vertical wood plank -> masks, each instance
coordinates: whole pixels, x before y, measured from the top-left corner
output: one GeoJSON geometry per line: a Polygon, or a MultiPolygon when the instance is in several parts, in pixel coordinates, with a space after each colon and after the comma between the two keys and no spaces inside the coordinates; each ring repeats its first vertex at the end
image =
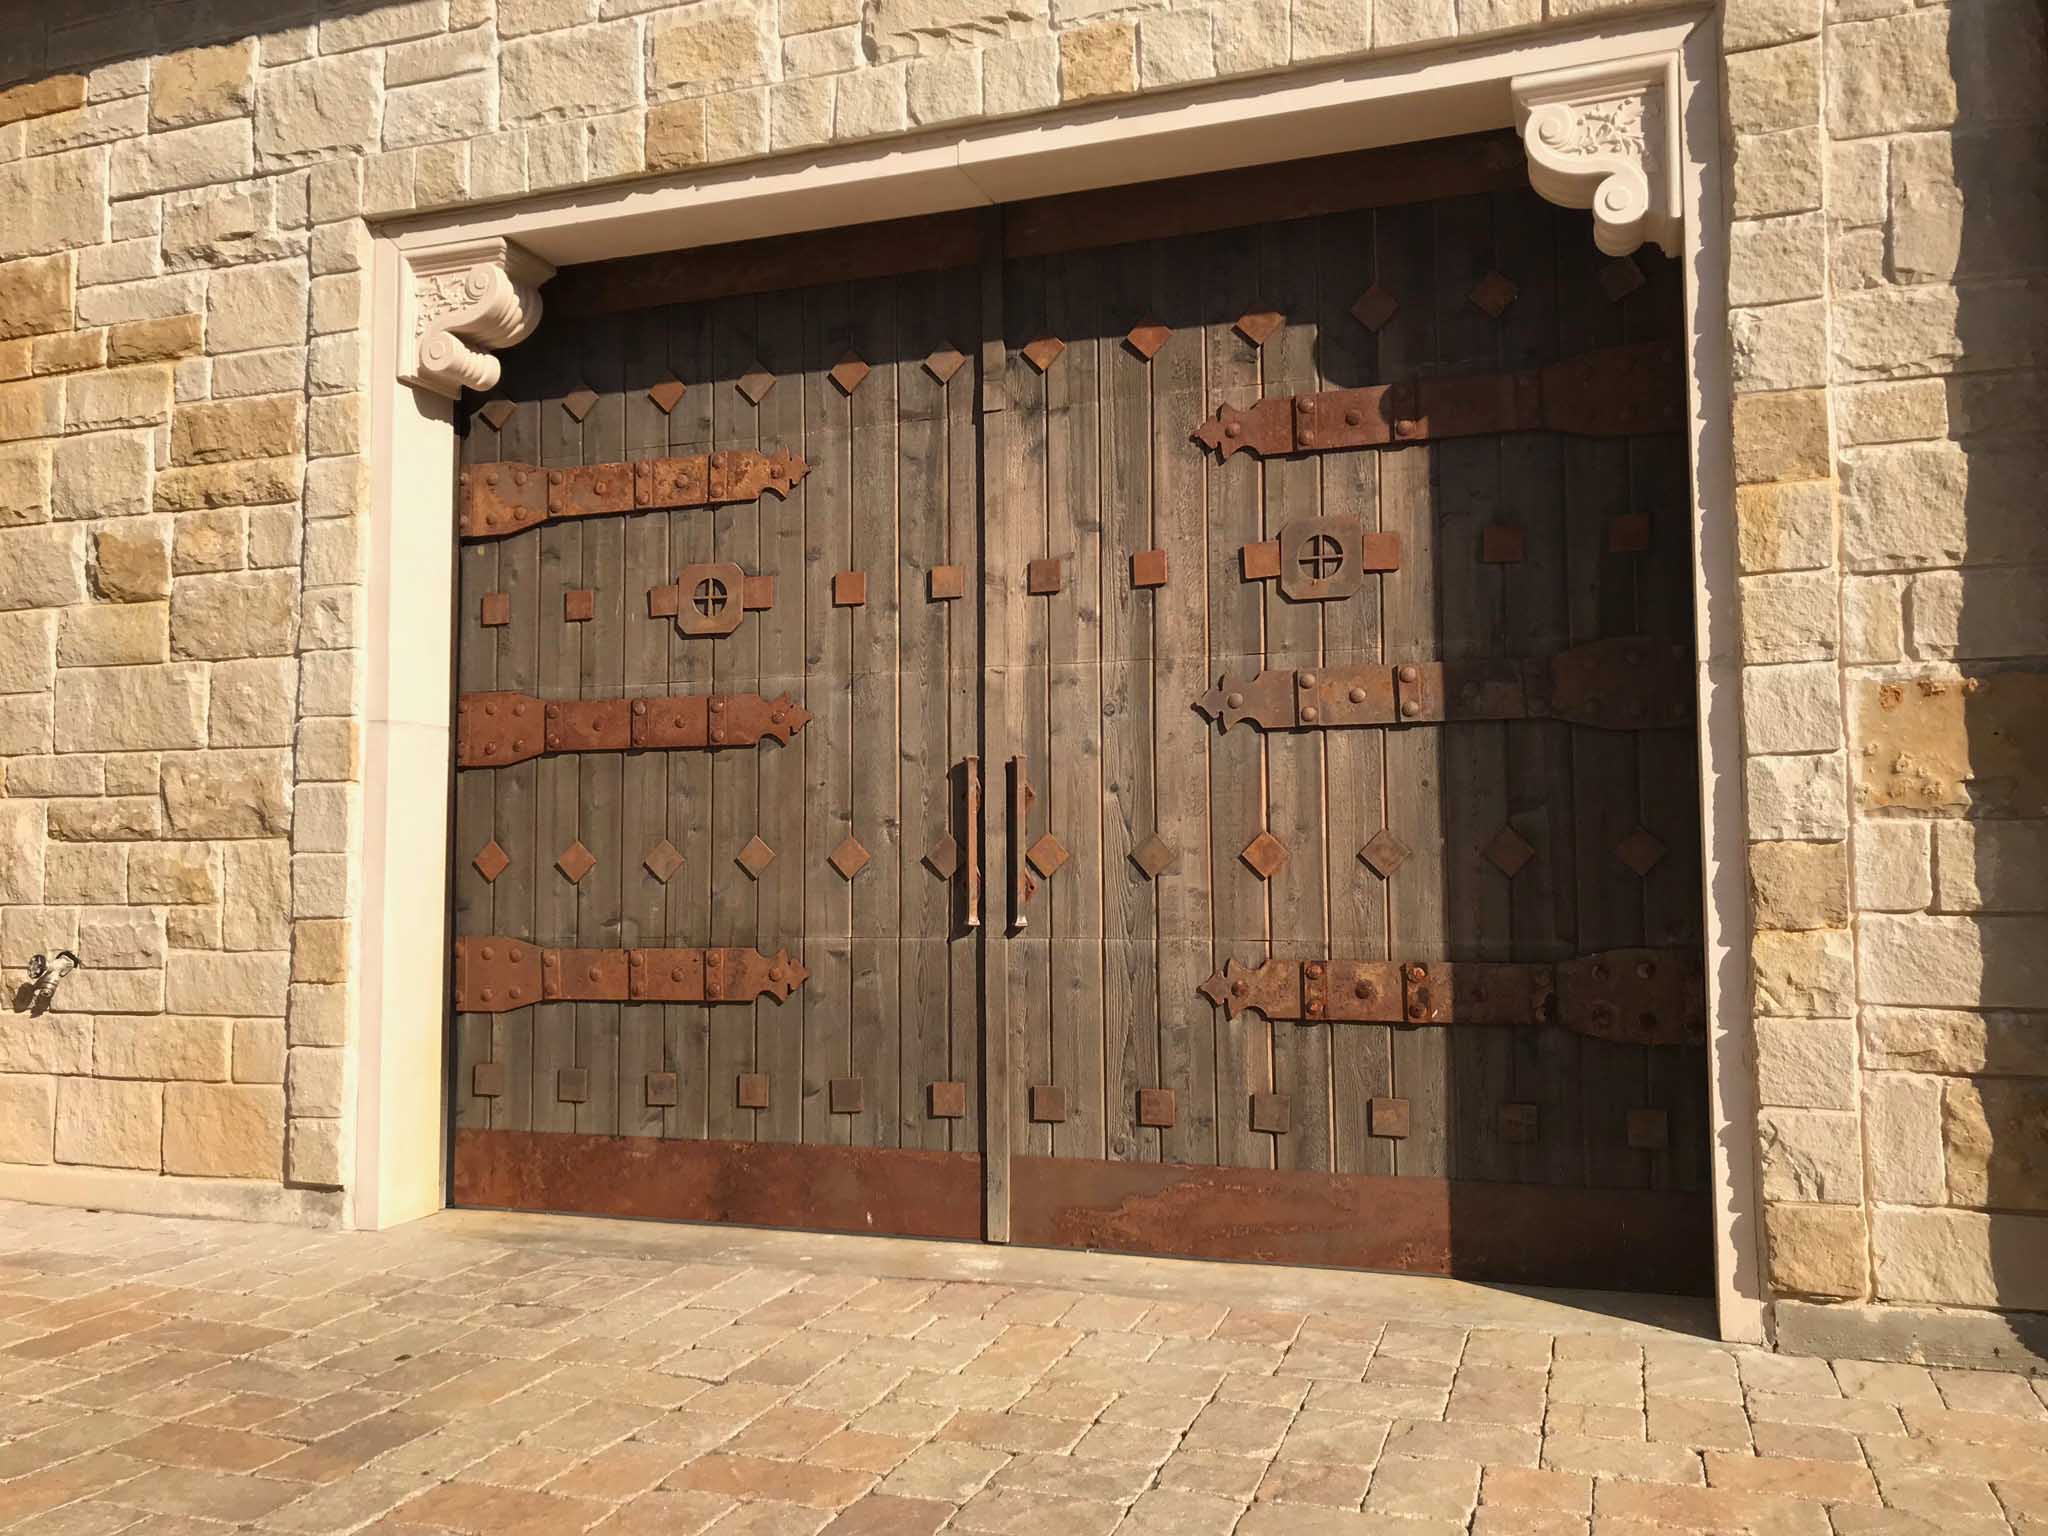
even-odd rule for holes
{"type": "MultiPolygon", "coordinates": [[[[457,772],[452,859],[453,931],[460,936],[496,933],[495,890],[473,863],[476,856],[495,836],[495,771],[471,769],[457,772]]],[[[481,623],[480,606],[485,593],[498,590],[499,548],[493,540],[458,547],[457,692],[490,691],[496,686],[496,650],[481,623]]],[[[487,1015],[456,1015],[453,1117],[458,1128],[490,1128],[498,1110],[497,1101],[474,1095],[474,1069],[480,1062],[505,1060],[494,1037],[501,1020],[509,1032],[528,1028],[527,1020],[487,1015]]],[[[472,416],[462,441],[461,457],[464,468],[497,461],[499,434],[480,417],[472,416]]]]}
{"type": "Polygon", "coordinates": [[[983,906],[978,952],[981,969],[981,1150],[984,1159],[984,1232],[993,1243],[1010,1240],[1011,1152],[1021,1139],[1016,1112],[1018,1001],[1011,978],[1007,872],[1016,852],[1006,817],[1005,765],[1018,749],[1017,681],[1020,618],[1013,561],[1018,444],[1013,440],[1008,407],[1008,344],[1012,333],[1005,312],[1007,274],[1002,255],[1002,212],[992,208],[981,220],[976,290],[980,338],[974,369],[975,409],[976,529],[981,554],[977,583],[981,605],[982,680],[979,699],[983,796],[981,825],[969,832],[982,840],[983,906]]]}

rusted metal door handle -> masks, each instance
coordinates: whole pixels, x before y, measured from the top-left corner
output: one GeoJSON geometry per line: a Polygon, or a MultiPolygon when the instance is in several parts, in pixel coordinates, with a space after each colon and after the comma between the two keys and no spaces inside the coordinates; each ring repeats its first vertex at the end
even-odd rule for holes
{"type": "Polygon", "coordinates": [[[974,754],[963,758],[964,796],[964,823],[962,830],[965,866],[965,923],[968,928],[981,927],[982,874],[980,869],[982,790],[980,758],[974,754]]]}
{"type": "Polygon", "coordinates": [[[1012,877],[1012,893],[1011,928],[1020,931],[1027,926],[1025,908],[1037,889],[1027,863],[1025,849],[1030,809],[1035,801],[1035,794],[1028,781],[1026,758],[1020,755],[1011,758],[1009,763],[1010,819],[1008,843],[1012,877]]]}

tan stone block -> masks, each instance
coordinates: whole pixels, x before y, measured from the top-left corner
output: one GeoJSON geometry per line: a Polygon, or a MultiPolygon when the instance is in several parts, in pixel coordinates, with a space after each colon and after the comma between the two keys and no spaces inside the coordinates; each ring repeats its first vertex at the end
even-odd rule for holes
{"type": "Polygon", "coordinates": [[[1830,659],[1837,653],[1840,616],[1839,580],[1829,572],[1756,575],[1742,578],[1740,607],[1743,659],[1750,665],[1830,659]]]}
{"type": "Polygon", "coordinates": [[[2006,911],[2048,912],[2048,821],[1995,821],[1947,821],[1934,824],[1934,865],[1938,873],[1935,905],[1944,912],[2006,911]]]}
{"type": "MultiPolygon", "coordinates": [[[[294,261],[260,266],[238,267],[213,275],[208,285],[207,342],[209,353],[218,354],[261,348],[301,346],[307,336],[307,277],[302,265],[294,261]]],[[[227,458],[244,458],[292,451],[282,447],[255,454],[240,450],[220,456],[227,458]]],[[[252,428],[275,442],[280,429],[275,422],[252,428]]]]}
{"type": "Polygon", "coordinates": [[[289,984],[290,956],[281,952],[252,952],[246,953],[172,952],[165,969],[165,998],[173,1012],[195,1015],[224,1015],[274,1019],[284,1017],[289,984]]]}
{"type": "Polygon", "coordinates": [[[176,950],[216,949],[220,947],[219,910],[216,906],[170,907],[166,914],[166,933],[169,946],[176,950]]]}
{"type": "MultiPolygon", "coordinates": [[[[321,396],[310,401],[307,408],[307,452],[315,458],[357,454],[363,446],[362,419],[366,396],[359,394],[321,396]]],[[[640,168],[640,151],[636,145],[634,157],[634,171],[640,168]]]]}
{"type": "Polygon", "coordinates": [[[129,861],[128,899],[137,903],[209,905],[220,900],[221,890],[217,858],[211,846],[190,843],[160,843],[135,848],[129,861]]]}
{"type": "Polygon", "coordinates": [[[293,983],[338,984],[347,981],[352,958],[352,926],[345,920],[301,920],[293,924],[292,978],[293,983]]]}
{"type": "Polygon", "coordinates": [[[2048,948],[2041,943],[2039,919],[2031,916],[1979,915],[1966,917],[1871,914],[1860,919],[1858,955],[1863,999],[1874,1004],[1961,1007],[2023,1008],[2037,1006],[2048,993],[2048,948]]]}
{"type": "Polygon", "coordinates": [[[1821,299],[1731,310],[1729,320],[1734,385],[1740,391],[1767,391],[1820,387],[1827,383],[1829,363],[1827,305],[1821,299]]]}
{"type": "MultiPolygon", "coordinates": [[[[104,759],[94,754],[67,754],[62,756],[16,757],[7,764],[7,783],[10,794],[17,798],[35,798],[100,794],[105,792],[103,768],[104,759]]],[[[56,614],[43,614],[36,617],[54,621],[56,614]]]]}
{"type": "Polygon", "coordinates": [[[172,404],[172,370],[160,364],[75,375],[64,379],[67,430],[75,432],[100,431],[114,428],[156,425],[168,419],[172,404]]]}
{"type": "MultiPolygon", "coordinates": [[[[111,603],[159,605],[170,596],[171,582],[169,526],[160,520],[139,520],[127,524],[100,528],[94,533],[92,579],[99,596],[111,603]]],[[[162,660],[168,657],[147,657],[152,660],[162,660]]]]}
{"type": "Polygon", "coordinates": [[[1763,1192],[1766,1201],[1835,1204],[1859,1204],[1863,1193],[1862,1142],[1858,1117],[1853,1113],[1768,1108],[1758,1115],[1759,1158],[1763,1192]]]}
{"type": "Polygon", "coordinates": [[[176,465],[211,464],[295,455],[304,449],[303,400],[281,395],[183,406],[177,411],[172,430],[172,459],[176,465]]]}
{"type": "Polygon", "coordinates": [[[300,661],[299,710],[305,716],[350,715],[360,708],[360,672],[354,654],[342,652],[307,653],[300,661]]]}
{"type": "Polygon", "coordinates": [[[1902,660],[1905,654],[1904,577],[1852,576],[1841,581],[1843,630],[1840,660],[1852,664],[1892,663],[1902,660]]]}
{"type": "Polygon", "coordinates": [[[2048,1218],[2028,1215],[1989,1215],[1970,1211],[1911,1208],[1879,1209],[1873,1212],[1871,1238],[1876,1257],[1876,1294],[1882,1300],[2035,1310],[2048,1308],[2048,1218]]]}
{"type": "Polygon", "coordinates": [[[0,529],[44,522],[49,518],[51,446],[43,442],[0,446],[0,529]]]}
{"type": "Polygon", "coordinates": [[[163,1135],[163,1086],[155,1083],[109,1081],[66,1077],[58,1082],[54,1145],[57,1162],[155,1170],[160,1166],[163,1135]]]}
{"type": "Polygon", "coordinates": [[[239,1020],[233,1025],[232,1044],[232,1080],[242,1083],[283,1084],[285,1075],[287,1055],[285,1024],[275,1020],[239,1020]]]}
{"type": "Polygon", "coordinates": [[[1856,952],[1849,933],[1840,929],[1790,932],[1760,931],[1753,936],[1751,962],[1755,1005],[1758,1013],[1781,1017],[1852,1017],[1856,1006],[1856,952]]]}
{"type": "MultiPolygon", "coordinates": [[[[916,59],[909,63],[905,76],[908,123],[918,126],[964,121],[978,115],[981,109],[981,61],[978,51],[961,50],[951,53],[916,59]]],[[[1202,18],[1205,37],[1208,18],[1202,18]]]]}
{"type": "Polygon", "coordinates": [[[874,0],[867,9],[866,27],[870,46],[877,60],[890,60],[912,55],[944,52],[961,45],[984,47],[1023,35],[1026,31],[1043,32],[1050,22],[1046,0],[874,0]]]}
{"type": "Polygon", "coordinates": [[[168,605],[160,603],[82,606],[64,611],[58,647],[58,662],[65,667],[100,667],[168,662],[168,605]]]}
{"type": "Polygon", "coordinates": [[[1866,819],[1859,821],[1855,833],[1855,904],[1861,912],[1887,911],[1898,912],[1925,910],[1933,901],[1929,829],[1924,822],[1866,819]]]}
{"type": "Polygon", "coordinates": [[[286,1087],[291,1112],[294,1117],[333,1119],[342,1115],[345,1107],[345,1052],[338,1049],[294,1046],[289,1053],[286,1087]]]}
{"type": "Polygon", "coordinates": [[[0,1163],[29,1164],[49,1164],[53,1157],[56,1090],[53,1077],[39,1075],[0,1075],[0,1163]]]}
{"type": "Polygon", "coordinates": [[[423,146],[417,151],[415,163],[415,186],[417,201],[421,207],[452,206],[466,201],[470,198],[469,147],[467,140],[423,146]]]}
{"type": "Polygon", "coordinates": [[[1859,1207],[1833,1205],[1766,1204],[1765,1217],[1770,1287],[1775,1294],[1855,1298],[1866,1294],[1869,1288],[1868,1243],[1864,1214],[1859,1207]]]}
{"type": "Polygon", "coordinates": [[[382,91],[383,56],[367,51],[313,59],[267,71],[255,115],[254,149],[266,168],[311,164],[340,155],[369,153],[378,146],[378,120],[382,91]]]}
{"type": "Polygon", "coordinates": [[[1730,227],[1730,302],[1737,305],[1766,305],[1819,297],[1826,291],[1826,219],[1817,213],[1756,220],[1739,220],[1730,227]]]}
{"type": "MultiPolygon", "coordinates": [[[[119,845],[53,844],[45,852],[45,899],[54,902],[94,904],[117,904],[127,899],[127,849],[119,845]]],[[[72,759],[51,759],[55,762],[68,762],[72,759]]]]}
{"type": "Polygon", "coordinates": [[[294,1046],[344,1046],[350,1039],[348,987],[341,985],[293,984],[290,990],[288,1024],[290,1043],[294,1046]]]}
{"type": "Polygon", "coordinates": [[[1841,444],[1851,447],[1946,437],[1950,430],[1946,383],[1936,378],[1847,386],[1836,389],[1833,396],[1841,444]]]}
{"type": "MultiPolygon", "coordinates": [[[[55,435],[61,430],[64,405],[63,379],[50,378],[0,386],[0,443],[55,435]]],[[[20,343],[26,368],[28,343],[20,343]]]]}
{"type": "Polygon", "coordinates": [[[53,750],[53,704],[50,696],[46,694],[10,698],[7,709],[0,710],[0,758],[47,754],[53,750]]]}
{"type": "Polygon", "coordinates": [[[1760,134],[1802,128],[1821,121],[1822,50],[1817,38],[1735,54],[1727,60],[1727,108],[1731,126],[1740,134],[1760,134]]]}
{"type": "Polygon", "coordinates": [[[82,1075],[91,1072],[92,1044],[92,1021],[86,1018],[48,1014],[39,1017],[10,1013],[0,1014],[0,1072],[82,1075]]]}
{"type": "Polygon", "coordinates": [[[56,746],[59,751],[111,751],[198,747],[205,743],[205,680],[202,668],[186,665],[159,665],[61,671],[56,681],[56,746]]]}
{"type": "Polygon", "coordinates": [[[225,661],[211,668],[209,744],[216,747],[279,747],[291,745],[298,664],[290,657],[225,661]]]}
{"type": "Polygon", "coordinates": [[[1846,1110],[1857,1107],[1857,1031],[1852,1021],[1829,1019],[1783,1019],[1763,1017],[1755,1020],[1759,1103],[1769,1107],[1846,1110]]]}
{"type": "Polygon", "coordinates": [[[344,1183],[343,1148],[344,1122],[339,1120],[292,1119],[289,1130],[286,1178],[291,1184],[339,1188],[344,1183]]]}
{"type": "Polygon", "coordinates": [[[86,966],[71,974],[52,1002],[53,1011],[77,1014],[160,1014],[163,1007],[162,971],[146,968],[121,969],[86,966]]]}
{"type": "Polygon", "coordinates": [[[167,469],[156,477],[154,492],[155,509],[160,512],[189,512],[203,509],[284,503],[298,499],[303,467],[294,457],[226,464],[167,469]]]}
{"type": "Polygon", "coordinates": [[[101,1078],[218,1081],[228,1078],[231,1024],[218,1018],[101,1018],[96,1022],[94,1042],[94,1073],[101,1078]]]}
{"type": "Polygon", "coordinates": [[[647,169],[659,171],[674,170],[704,163],[706,158],[705,127],[705,105],[701,98],[660,104],[651,109],[648,116],[644,141],[647,169]]]}
{"type": "Polygon", "coordinates": [[[305,238],[278,230],[275,182],[261,181],[232,187],[173,194],[164,199],[163,230],[160,243],[164,262],[173,272],[210,267],[232,267],[304,253],[305,238]]]}
{"type": "Polygon", "coordinates": [[[360,776],[360,734],[356,721],[344,719],[308,719],[299,724],[295,769],[301,782],[353,781],[360,776]]]}
{"type": "Polygon", "coordinates": [[[1047,109],[1058,104],[1058,48],[1056,39],[1046,35],[991,45],[983,52],[984,107],[990,117],[1021,114],[1047,109]]]}
{"type": "Polygon", "coordinates": [[[471,75],[424,85],[386,91],[382,141],[390,148],[432,145],[465,140],[490,130],[496,94],[493,83],[484,75],[471,75]]]}
{"type": "Polygon", "coordinates": [[[103,243],[107,233],[109,193],[106,150],[91,148],[0,164],[0,205],[10,215],[0,227],[0,261],[103,243]]]}
{"type": "Polygon", "coordinates": [[[298,785],[295,791],[295,812],[293,826],[294,849],[300,852],[342,852],[348,850],[357,794],[355,786],[344,783],[298,785]]]}
{"type": "Polygon", "coordinates": [[[174,582],[172,596],[172,648],[179,657],[215,659],[286,655],[292,651],[296,628],[294,573],[286,570],[183,577],[174,582]]]}
{"type": "Polygon", "coordinates": [[[1832,752],[1841,746],[1843,725],[1839,672],[1832,662],[1801,662],[1767,666],[1748,666],[1742,670],[1742,690],[1745,749],[1753,755],[1832,752]]]}
{"type": "Polygon", "coordinates": [[[104,331],[94,330],[36,337],[33,342],[32,371],[38,374],[73,372],[102,367],[106,361],[106,336],[104,331]]]}
{"type": "MultiPolygon", "coordinates": [[[[507,126],[560,121],[627,109],[639,101],[643,67],[638,29],[632,21],[580,27],[506,42],[500,52],[500,121],[507,126]]],[[[674,87],[678,73],[686,79],[698,68],[680,42],[664,42],[672,33],[656,32],[651,44],[652,79],[658,88],[674,87]]],[[[772,67],[772,51],[767,54],[761,77],[772,67]]],[[[705,88],[711,90],[710,71],[716,65],[706,65],[705,88]]],[[[763,47],[769,46],[762,28],[763,47]]]]}
{"type": "Polygon", "coordinates": [[[72,293],[73,257],[67,253],[0,263],[0,340],[67,330],[73,322],[72,293]]]}
{"type": "Polygon", "coordinates": [[[1736,218],[1759,218],[1813,211],[1822,207],[1823,169],[1822,135],[1817,127],[1800,127],[1779,132],[1735,135],[1733,166],[1733,213],[1736,218]]]}
{"type": "MultiPolygon", "coordinates": [[[[491,31],[484,26],[393,45],[385,54],[385,80],[388,87],[423,83],[487,69],[491,62],[491,31]]],[[[499,13],[501,35],[505,13],[501,6],[499,13]]],[[[340,216],[360,210],[349,207],[340,216]]]]}
{"type": "Polygon", "coordinates": [[[0,127],[83,107],[87,98],[87,76],[75,73],[62,73],[31,80],[0,91],[0,127]]]}
{"type": "Polygon", "coordinates": [[[1759,929],[1798,930],[1847,927],[1849,915],[1846,843],[1762,842],[1749,848],[1749,871],[1753,920],[1759,929]]]}
{"type": "Polygon", "coordinates": [[[838,77],[833,110],[833,137],[844,140],[855,139],[902,131],[907,125],[907,91],[904,64],[875,66],[858,73],[838,77]]]}
{"type": "MultiPolygon", "coordinates": [[[[55,641],[58,613],[32,609],[0,613],[0,695],[45,692],[53,686],[55,673],[55,641]]],[[[9,786],[14,794],[27,793],[10,777],[9,786]]]]}
{"type": "Polygon", "coordinates": [[[238,508],[224,508],[185,514],[175,520],[172,568],[174,576],[181,577],[239,570],[245,565],[247,514],[238,508]]]}
{"type": "Polygon", "coordinates": [[[1987,1079],[1979,1080],[1922,1080],[1929,1095],[1940,1092],[1940,1135],[1946,1149],[1946,1190],[1934,1189],[1921,1203],[1946,1203],[2018,1210],[2048,1210],[2048,1082],[1987,1079]]]}
{"type": "Polygon", "coordinates": [[[264,569],[288,567],[299,563],[304,545],[299,509],[287,506],[251,509],[247,516],[247,559],[250,567],[264,569]]]}
{"type": "Polygon", "coordinates": [[[292,916],[302,918],[346,917],[351,911],[350,858],[340,854],[300,854],[293,857],[291,878],[292,916]]]}
{"type": "Polygon", "coordinates": [[[215,1177],[275,1179],[282,1178],[284,1143],[283,1091],[267,1085],[173,1083],[164,1088],[163,1125],[163,1165],[167,1173],[215,1177]]]}
{"type": "Polygon", "coordinates": [[[769,89],[770,134],[771,148],[781,150],[808,147],[828,142],[832,134],[837,81],[836,77],[815,77],[774,84],[769,89]]]}
{"type": "Polygon", "coordinates": [[[1942,1084],[1936,1079],[1874,1072],[1867,1077],[1863,1101],[1863,1119],[1869,1171],[1869,1194],[1872,1199],[1897,1204],[1939,1204],[1945,1201],[1942,1107],[1942,1084]]]}
{"type": "Polygon", "coordinates": [[[1827,402],[1824,390],[1806,390],[1737,396],[1734,407],[1735,459],[1739,483],[1827,478],[1831,470],[1827,402]]]}
{"type": "Polygon", "coordinates": [[[68,841],[110,841],[127,842],[154,838],[161,832],[161,805],[155,797],[132,796],[48,801],[50,838],[68,841]]]}
{"type": "Polygon", "coordinates": [[[247,119],[238,119],[157,132],[145,138],[129,140],[113,147],[109,184],[114,197],[123,199],[243,180],[252,173],[251,127],[247,119]]]}
{"type": "Polygon", "coordinates": [[[106,792],[111,795],[153,795],[159,792],[161,784],[161,755],[153,752],[127,752],[111,754],[104,759],[106,792]]]}
{"type": "Polygon", "coordinates": [[[153,433],[110,432],[70,439],[56,445],[51,461],[50,507],[59,520],[97,519],[130,516],[150,511],[154,458],[153,433]]]}
{"type": "Polygon", "coordinates": [[[324,54],[334,54],[435,35],[448,25],[449,7],[444,0],[399,0],[370,10],[333,14],[319,25],[319,50],[324,54]]]}
{"type": "Polygon", "coordinates": [[[1829,124],[1836,137],[1848,139],[1903,130],[1937,128],[1956,121],[1959,106],[1957,80],[1950,53],[1950,19],[1945,11],[1908,12],[1832,27],[1828,36],[1829,124]]]}
{"type": "Polygon", "coordinates": [[[164,765],[163,800],[168,828],[177,836],[204,838],[243,838],[287,835],[289,828],[289,755],[280,751],[226,750],[167,758],[164,765]]]}
{"type": "Polygon", "coordinates": [[[1723,14],[1723,47],[1732,52],[1817,36],[1821,31],[1822,5],[1819,0],[1730,0],[1723,14]]]}
{"type": "Polygon", "coordinates": [[[281,840],[264,840],[230,842],[224,849],[225,900],[223,906],[223,944],[229,950],[282,950],[290,947],[292,901],[289,846],[281,840]]]}
{"type": "Polygon", "coordinates": [[[223,46],[189,49],[156,58],[151,76],[150,121],[157,128],[184,126],[243,115],[250,110],[254,99],[255,39],[245,38],[223,46]]]}
{"type": "Polygon", "coordinates": [[[1136,26],[1125,22],[1107,22],[1059,33],[1061,85],[1062,100],[1073,101],[1130,93],[1137,87],[1136,26]]]}

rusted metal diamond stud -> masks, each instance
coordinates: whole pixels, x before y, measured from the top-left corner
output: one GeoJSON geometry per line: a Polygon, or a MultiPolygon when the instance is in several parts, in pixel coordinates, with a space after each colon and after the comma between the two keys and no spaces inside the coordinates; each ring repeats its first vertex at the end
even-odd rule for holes
{"type": "Polygon", "coordinates": [[[1133,849],[1129,856],[1134,864],[1151,880],[1177,869],[1178,853],[1155,832],[1148,836],[1133,849]]]}
{"type": "Polygon", "coordinates": [[[654,845],[643,858],[643,865],[656,880],[666,885],[686,861],[670,840],[663,838],[654,845]]]}
{"type": "Polygon", "coordinates": [[[776,856],[775,851],[756,834],[743,846],[735,860],[751,877],[758,879],[776,856]]]}
{"type": "Polygon", "coordinates": [[[1632,257],[1624,256],[1608,262],[1601,268],[1598,280],[1603,291],[1610,301],[1618,303],[1644,286],[1646,280],[1640,268],[1632,257]]]}
{"type": "Polygon", "coordinates": [[[594,407],[600,397],[596,392],[584,387],[571,392],[562,399],[563,409],[574,419],[579,422],[583,421],[594,407]]]}
{"type": "Polygon", "coordinates": [[[1518,288],[1511,280],[1496,270],[1490,270],[1470,291],[1468,297],[1473,304],[1497,320],[1518,297],[1518,288]]]}
{"type": "Polygon", "coordinates": [[[950,880],[958,871],[960,860],[960,848],[955,838],[950,834],[943,834],[925,853],[923,861],[933,874],[942,880],[950,880]]]}
{"type": "Polygon", "coordinates": [[[1619,843],[1614,851],[1621,863],[1640,877],[1646,877],[1661,860],[1667,850],[1665,844],[1645,828],[1638,827],[1619,843]]]}
{"type": "Polygon", "coordinates": [[[1152,360],[1173,334],[1171,328],[1163,324],[1147,321],[1134,326],[1124,338],[1127,345],[1136,353],[1147,361],[1152,360]]]}
{"type": "Polygon", "coordinates": [[[664,414],[671,414],[686,393],[686,385],[672,377],[649,388],[646,394],[664,414]]]}
{"type": "Polygon", "coordinates": [[[1388,880],[1410,856],[1411,849],[1388,829],[1383,827],[1359,851],[1358,858],[1384,880],[1388,880]]]}
{"type": "Polygon", "coordinates": [[[510,858],[493,838],[472,859],[473,866],[487,883],[493,883],[511,863],[510,858]]]}
{"type": "Polygon", "coordinates": [[[1040,836],[1030,847],[1027,856],[1031,864],[1043,878],[1051,878],[1068,860],[1070,855],[1061,842],[1049,832],[1040,836]]]}
{"type": "Polygon", "coordinates": [[[512,416],[517,408],[514,402],[502,399],[495,399],[482,406],[477,413],[495,430],[502,430],[505,424],[512,416]]]}
{"type": "Polygon", "coordinates": [[[1283,842],[1268,831],[1262,831],[1243,848],[1240,856],[1250,869],[1263,880],[1271,880],[1287,862],[1290,853],[1283,842]]]}
{"type": "Polygon", "coordinates": [[[1238,318],[1233,328],[1256,348],[1262,348],[1284,323],[1284,317],[1280,312],[1269,310],[1254,310],[1246,313],[1238,318]]]}
{"type": "Polygon", "coordinates": [[[849,350],[829,372],[829,376],[844,395],[851,396],[869,374],[870,368],[857,354],[849,350]]]}
{"type": "Polygon", "coordinates": [[[871,860],[871,855],[855,837],[850,835],[830,854],[828,862],[848,881],[853,880],[871,860]]]}
{"type": "Polygon", "coordinates": [[[1536,850],[1510,826],[1503,826],[1483,851],[1485,857],[1511,881],[1534,856],[1536,850]]]}
{"type": "Polygon", "coordinates": [[[1351,308],[1351,315],[1368,331],[1376,333],[1383,328],[1398,310],[1398,302],[1388,290],[1376,283],[1360,294],[1351,308]]]}
{"type": "Polygon", "coordinates": [[[774,375],[766,370],[758,362],[736,382],[736,388],[751,403],[757,405],[774,387],[776,380],[774,375]]]}
{"type": "Polygon", "coordinates": [[[934,351],[924,361],[923,366],[932,377],[942,384],[947,383],[966,361],[965,355],[949,346],[934,351]]]}
{"type": "Polygon", "coordinates": [[[1042,336],[1031,341],[1020,350],[1036,371],[1046,373],[1066,348],[1064,341],[1055,336],[1042,336]]]}
{"type": "Polygon", "coordinates": [[[556,864],[561,873],[573,884],[579,883],[597,864],[597,858],[577,839],[557,857],[556,864]]]}

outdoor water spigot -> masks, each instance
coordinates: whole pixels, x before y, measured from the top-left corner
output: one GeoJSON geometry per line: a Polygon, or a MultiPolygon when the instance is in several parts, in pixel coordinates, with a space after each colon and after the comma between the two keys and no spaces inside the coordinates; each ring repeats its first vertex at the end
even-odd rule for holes
{"type": "Polygon", "coordinates": [[[30,958],[27,968],[27,976],[36,997],[46,1003],[53,998],[57,987],[80,963],[78,956],[70,950],[60,950],[52,957],[39,952],[30,958]]]}

